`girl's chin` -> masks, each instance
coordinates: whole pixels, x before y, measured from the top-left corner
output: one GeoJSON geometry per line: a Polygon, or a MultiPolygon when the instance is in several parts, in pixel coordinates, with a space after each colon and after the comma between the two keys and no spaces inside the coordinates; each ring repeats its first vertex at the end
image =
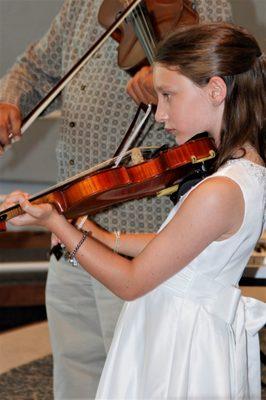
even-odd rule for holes
{"type": "Polygon", "coordinates": [[[188,139],[186,139],[184,138],[178,134],[176,135],[175,136],[175,140],[177,144],[177,145],[181,145],[185,143],[186,143],[187,140],[190,140],[188,139]]]}
{"type": "Polygon", "coordinates": [[[175,140],[178,145],[180,145],[184,144],[190,140],[196,135],[197,135],[197,133],[189,134],[183,134],[179,132],[176,134],[175,135],[175,140]]]}

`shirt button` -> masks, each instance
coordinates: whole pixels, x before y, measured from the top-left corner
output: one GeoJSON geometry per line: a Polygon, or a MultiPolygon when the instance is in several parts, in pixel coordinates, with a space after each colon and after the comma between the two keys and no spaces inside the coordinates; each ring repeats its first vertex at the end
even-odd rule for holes
{"type": "Polygon", "coordinates": [[[71,121],[69,124],[69,125],[71,128],[75,127],[76,123],[75,125],[75,122],[71,121]]]}
{"type": "Polygon", "coordinates": [[[69,164],[73,166],[75,163],[74,159],[70,159],[69,162],[69,164]]]}

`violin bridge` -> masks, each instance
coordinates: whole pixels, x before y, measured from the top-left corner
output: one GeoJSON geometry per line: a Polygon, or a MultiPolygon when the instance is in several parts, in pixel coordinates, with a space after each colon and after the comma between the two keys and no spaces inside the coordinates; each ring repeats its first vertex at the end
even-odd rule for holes
{"type": "Polygon", "coordinates": [[[131,159],[132,165],[136,165],[141,163],[144,162],[144,159],[142,154],[140,148],[135,148],[131,149],[131,159]]]}

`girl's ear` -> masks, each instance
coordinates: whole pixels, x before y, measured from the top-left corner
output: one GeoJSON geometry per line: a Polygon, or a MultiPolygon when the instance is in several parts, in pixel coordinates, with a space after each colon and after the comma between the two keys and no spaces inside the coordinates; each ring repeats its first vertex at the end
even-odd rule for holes
{"type": "Polygon", "coordinates": [[[209,99],[212,103],[215,106],[219,106],[225,99],[227,91],[226,83],[225,82],[222,78],[218,76],[213,76],[209,81],[207,87],[209,99]]]}

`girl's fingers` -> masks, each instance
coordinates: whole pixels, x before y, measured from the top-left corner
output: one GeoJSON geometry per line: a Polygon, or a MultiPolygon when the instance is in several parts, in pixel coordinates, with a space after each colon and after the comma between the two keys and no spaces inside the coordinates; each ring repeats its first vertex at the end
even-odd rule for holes
{"type": "Polygon", "coordinates": [[[18,216],[8,221],[11,225],[18,226],[30,225],[31,223],[31,221],[29,221],[29,216],[25,214],[18,216]]]}
{"type": "Polygon", "coordinates": [[[20,206],[24,212],[38,219],[42,217],[45,213],[44,205],[34,205],[30,203],[27,199],[23,198],[22,197],[19,201],[20,206]]]}
{"type": "Polygon", "coordinates": [[[35,205],[31,203],[26,199],[21,199],[20,204],[21,207],[23,211],[36,219],[36,222],[43,222],[48,218],[49,218],[53,211],[53,207],[51,204],[47,203],[36,205],[35,205]]]}
{"type": "Polygon", "coordinates": [[[21,209],[25,212],[23,214],[14,218],[9,221],[12,225],[19,226],[35,225],[40,226],[38,225],[44,226],[46,219],[50,216],[53,209],[51,205],[50,204],[32,205],[28,200],[22,199],[21,198],[20,205],[21,209]]]}
{"type": "Polygon", "coordinates": [[[4,210],[10,207],[14,206],[18,204],[21,198],[25,198],[29,195],[16,191],[18,192],[13,192],[7,196],[5,200],[1,205],[0,210],[4,210]]]}
{"type": "Polygon", "coordinates": [[[17,217],[12,218],[10,221],[11,224],[16,226],[31,225],[43,225],[52,213],[53,209],[52,205],[48,204],[41,204],[39,205],[33,204],[28,200],[30,196],[29,194],[24,192],[19,191],[15,191],[8,195],[5,201],[1,205],[0,210],[4,210],[7,208],[14,206],[19,205],[24,213],[17,217]]]}
{"type": "Polygon", "coordinates": [[[17,195],[18,194],[25,195],[26,197],[30,195],[26,192],[20,191],[21,190],[16,190],[12,192],[7,196],[17,195]]]}

